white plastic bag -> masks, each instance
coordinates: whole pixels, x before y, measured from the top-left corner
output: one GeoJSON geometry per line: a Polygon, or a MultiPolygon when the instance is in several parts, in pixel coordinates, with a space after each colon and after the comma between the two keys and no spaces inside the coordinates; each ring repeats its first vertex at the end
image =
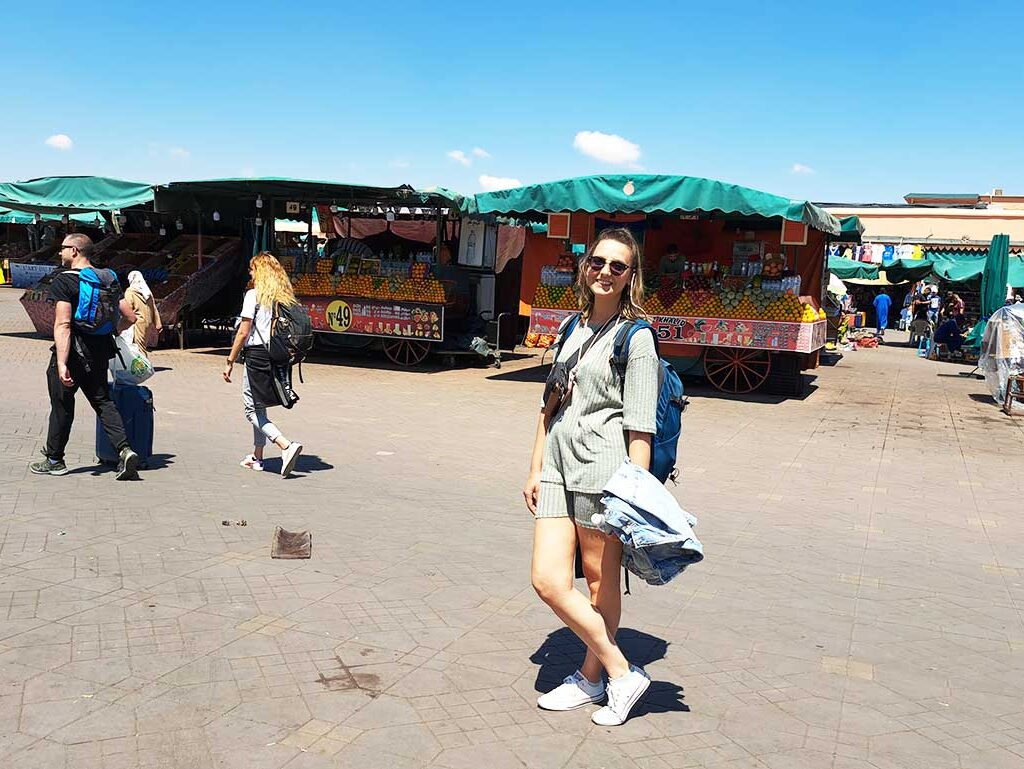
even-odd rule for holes
{"type": "Polygon", "coordinates": [[[115,337],[117,352],[109,363],[110,370],[116,382],[128,383],[138,385],[149,379],[154,373],[153,367],[147,356],[133,343],[128,341],[121,335],[115,337]]]}

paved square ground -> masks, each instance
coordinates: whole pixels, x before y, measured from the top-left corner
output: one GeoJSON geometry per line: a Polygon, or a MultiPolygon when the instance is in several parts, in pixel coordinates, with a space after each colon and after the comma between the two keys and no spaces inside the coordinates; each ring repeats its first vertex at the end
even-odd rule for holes
{"type": "Polygon", "coordinates": [[[767,767],[771,769],[999,768],[1024,766],[1024,522],[1021,515],[1024,421],[1002,416],[978,381],[955,376],[961,367],[924,361],[902,346],[850,354],[835,367],[819,369],[804,400],[722,398],[697,387],[685,423],[678,498],[698,517],[708,558],[666,588],[637,584],[625,602],[623,644],[656,680],[649,699],[627,726],[595,728],[588,709],[557,715],[536,710],[534,698],[576,667],[582,650],[529,588],[530,517],[519,500],[539,392],[537,359],[517,360],[501,369],[405,372],[363,359],[308,365],[297,409],[276,414],[286,433],[308,447],[292,480],[237,467],[251,437],[237,389],[219,380],[223,358],[207,350],[155,352],[157,463],[138,483],[118,483],[93,467],[94,417],[83,399],[67,458],[76,471],[64,478],[32,477],[26,468],[42,444],[47,406],[43,379],[49,344],[35,337],[12,289],[0,290],[0,766],[9,769],[416,767],[557,768],[767,767]],[[269,540],[275,526],[313,531],[311,561],[272,561],[269,540]]]}

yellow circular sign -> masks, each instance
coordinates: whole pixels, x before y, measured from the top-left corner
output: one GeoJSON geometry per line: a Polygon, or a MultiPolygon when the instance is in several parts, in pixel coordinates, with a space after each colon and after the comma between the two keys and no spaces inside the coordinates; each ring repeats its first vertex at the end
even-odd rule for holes
{"type": "Polygon", "coordinates": [[[325,314],[327,323],[331,330],[337,332],[346,332],[351,325],[352,321],[352,313],[351,308],[344,300],[334,300],[328,304],[325,314]]]}

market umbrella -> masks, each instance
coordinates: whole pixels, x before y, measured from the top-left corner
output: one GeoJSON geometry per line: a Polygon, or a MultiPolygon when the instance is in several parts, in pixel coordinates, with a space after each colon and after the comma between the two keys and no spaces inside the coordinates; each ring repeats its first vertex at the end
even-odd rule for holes
{"type": "Polygon", "coordinates": [[[964,340],[965,346],[976,347],[980,345],[988,318],[1005,304],[1007,283],[1009,275],[1009,236],[1005,234],[997,234],[992,239],[982,274],[980,319],[964,340]]]}
{"type": "Polygon", "coordinates": [[[1009,270],[1009,236],[1005,234],[994,235],[989,249],[982,276],[981,301],[981,316],[986,319],[1005,304],[1007,282],[1009,270]]]}

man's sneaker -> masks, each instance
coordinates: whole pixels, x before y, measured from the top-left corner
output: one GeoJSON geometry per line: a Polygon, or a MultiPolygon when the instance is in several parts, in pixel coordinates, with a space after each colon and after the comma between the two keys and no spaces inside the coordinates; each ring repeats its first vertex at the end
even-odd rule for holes
{"type": "Polygon", "coordinates": [[[583,706],[601,701],[605,695],[605,687],[603,682],[593,683],[586,679],[578,670],[571,675],[565,678],[562,684],[553,690],[539,697],[536,703],[540,708],[553,711],[566,711],[576,709],[583,706]]]}
{"type": "Polygon", "coordinates": [[[608,681],[606,689],[608,697],[608,704],[594,713],[592,719],[593,723],[603,726],[617,726],[623,724],[627,720],[632,709],[640,700],[650,685],[650,679],[643,669],[630,665],[630,673],[608,681]]]}
{"type": "Polygon", "coordinates": [[[246,469],[257,471],[263,471],[263,466],[262,461],[256,458],[254,454],[249,454],[240,461],[240,466],[246,469]]]}
{"type": "Polygon", "coordinates": [[[120,453],[115,479],[120,481],[123,480],[134,480],[138,478],[138,469],[139,459],[137,454],[129,447],[125,447],[120,453]]]}
{"type": "Polygon", "coordinates": [[[44,456],[43,460],[30,464],[29,468],[32,473],[37,474],[60,476],[66,475],[69,471],[63,459],[54,461],[44,456]]]}
{"type": "Polygon", "coordinates": [[[302,450],[302,446],[299,442],[292,441],[287,449],[282,452],[282,465],[281,476],[286,477],[291,473],[302,450]]]}

